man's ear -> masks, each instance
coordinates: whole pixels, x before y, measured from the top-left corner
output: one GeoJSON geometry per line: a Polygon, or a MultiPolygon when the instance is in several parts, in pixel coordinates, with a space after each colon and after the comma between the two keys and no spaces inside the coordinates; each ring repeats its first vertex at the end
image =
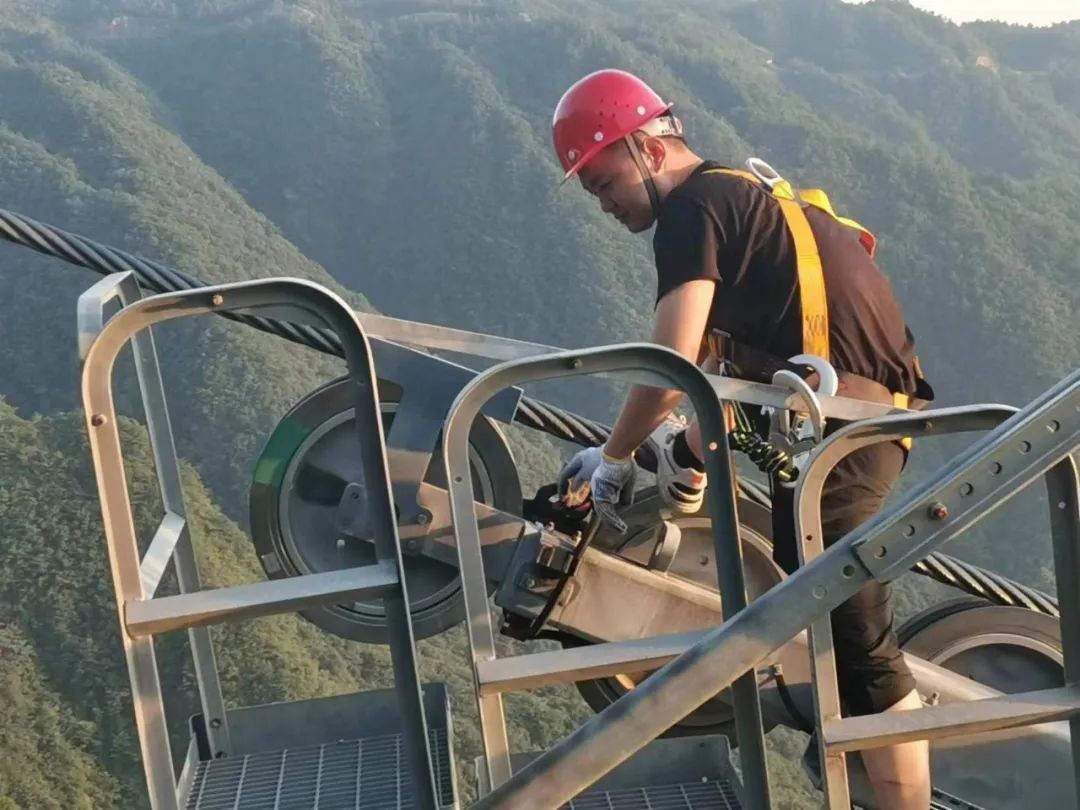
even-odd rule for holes
{"type": "Polygon", "coordinates": [[[640,144],[640,150],[644,160],[650,171],[655,174],[660,172],[663,167],[667,154],[667,146],[662,138],[653,136],[646,136],[640,144]]]}

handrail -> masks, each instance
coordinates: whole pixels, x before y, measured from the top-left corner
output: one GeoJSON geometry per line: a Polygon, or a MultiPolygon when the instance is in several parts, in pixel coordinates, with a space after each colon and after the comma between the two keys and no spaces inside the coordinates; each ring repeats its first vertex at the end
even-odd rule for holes
{"type": "MultiPolygon", "coordinates": [[[[386,458],[373,357],[369,342],[355,314],[341,298],[320,285],[300,279],[262,279],[151,296],[128,304],[104,324],[86,351],[82,376],[82,395],[127,663],[132,685],[134,710],[151,802],[155,810],[177,810],[178,800],[152,635],[133,635],[127,622],[127,605],[148,602],[124,468],[112,388],[112,376],[116,358],[126,343],[153,324],[203,313],[269,311],[286,313],[292,322],[315,322],[333,331],[341,340],[355,397],[355,427],[360,448],[362,480],[358,489],[365,499],[378,563],[395,567],[397,584],[383,596],[391,642],[391,655],[416,803],[426,810],[438,807],[429,738],[423,710],[407,593],[386,458]]],[[[319,599],[309,584],[299,601],[287,598],[306,588],[304,581],[263,583],[255,596],[277,602],[282,611],[294,609],[305,599],[319,599]]],[[[244,612],[252,609],[251,598],[236,602],[244,612]]]]}
{"type": "MultiPolygon", "coordinates": [[[[815,451],[801,478],[796,492],[795,527],[800,564],[804,565],[825,552],[820,507],[824,486],[829,474],[845,458],[862,448],[899,440],[916,432],[923,437],[997,428],[1008,419],[1017,417],[1018,409],[1005,406],[961,406],[919,414],[892,416],[847,425],[836,432],[815,451]]],[[[812,623],[809,630],[815,726],[820,736],[824,727],[841,723],[841,710],[830,621],[826,615],[812,623]]],[[[1080,547],[1080,517],[1074,502],[1072,519],[1052,520],[1066,509],[1064,497],[1053,500],[1054,492],[1075,492],[1079,484],[1074,463],[1067,457],[1046,472],[1046,480],[1055,506],[1051,510],[1054,550],[1080,547]]],[[[821,739],[818,748],[826,806],[832,810],[847,810],[850,804],[845,756],[842,750],[821,739]]],[[[955,508],[953,501],[962,502],[975,497],[980,482],[967,479],[956,492],[947,492],[930,506],[933,520],[955,508]]],[[[862,726],[875,730],[896,719],[877,716],[861,719],[862,726]]],[[[991,477],[1011,474],[1004,461],[992,461],[987,471],[991,477]]],[[[1067,650],[1075,645],[1065,631],[1069,621],[1062,606],[1062,642],[1067,650]]],[[[1074,587],[1075,578],[1058,573],[1059,592],[1074,587]]],[[[1064,570],[1078,572],[1074,550],[1069,560],[1061,565],[1064,570]]],[[[1073,746],[1077,786],[1080,790],[1080,761],[1073,746]]],[[[1080,605],[1073,599],[1071,621],[1080,619],[1080,605]]],[[[916,529],[912,526],[903,528],[902,534],[915,537],[916,529]]]]}
{"type": "MultiPolygon", "coordinates": [[[[1080,373],[1076,371],[944,466],[938,473],[875,516],[738,613],[728,613],[722,626],[707,633],[704,638],[477,802],[474,808],[556,807],[727,686],[740,675],[759,665],[777,648],[815,620],[823,618],[872,579],[887,581],[964,529],[1063,459],[1071,466],[1069,455],[1080,443],[1080,373]],[[937,508],[948,501],[954,508],[937,508]]],[[[472,496],[461,475],[461,427],[448,424],[444,445],[464,571],[470,547],[479,545],[476,530],[460,521],[472,496]]],[[[482,394],[500,383],[525,381],[520,372],[478,382],[459,398],[470,406],[451,413],[466,424],[482,394]]],[[[917,416],[900,415],[880,420],[903,436],[917,416]]],[[[486,622],[486,600],[470,604],[470,622],[486,622]]],[[[583,356],[571,353],[560,360],[565,364],[583,356]]],[[[715,465],[717,453],[707,456],[715,465]]]]}
{"type": "MultiPolygon", "coordinates": [[[[822,554],[824,550],[820,504],[825,481],[835,466],[849,455],[864,447],[902,439],[913,434],[923,437],[994,428],[1019,410],[1008,406],[965,406],[897,417],[867,420],[843,427],[822,444],[813,454],[802,474],[795,493],[796,502],[794,535],[797,539],[800,565],[822,554]]],[[[814,721],[816,730],[841,716],[835,659],[832,653],[832,636],[830,620],[827,616],[814,621],[808,629],[814,721]]],[[[842,753],[829,751],[824,745],[819,745],[826,808],[847,810],[850,805],[845,757],[842,753]]]]}
{"type": "MultiPolygon", "coordinates": [[[[478,375],[459,394],[446,417],[443,445],[453,524],[458,542],[459,567],[466,606],[474,675],[477,662],[495,660],[496,654],[484,583],[483,563],[468,460],[468,432],[485,401],[503,388],[537,380],[599,373],[646,385],[678,388],[688,394],[698,417],[706,450],[705,467],[713,483],[706,492],[713,521],[715,552],[724,614],[731,617],[747,606],[730,451],[721,406],[703,372],[679,354],[653,344],[625,344],[621,346],[558,353],[499,364],[478,375]]],[[[480,695],[477,691],[488,781],[495,789],[482,803],[486,806],[519,807],[557,807],[667,729],[663,713],[650,712],[633,735],[614,740],[601,732],[576,749],[573,761],[563,758],[559,745],[517,774],[512,776],[501,694],[480,695]],[[552,756],[558,759],[558,779],[531,781],[533,776],[549,769],[552,756]]],[[[768,810],[769,794],[758,686],[753,672],[741,672],[732,689],[744,779],[748,784],[749,807],[768,810]]]]}
{"type": "MultiPolygon", "coordinates": [[[[155,593],[171,557],[180,593],[197,592],[202,587],[189,531],[185,498],[180,471],[152,328],[148,327],[131,336],[131,345],[157,480],[165,514],[140,564],[143,592],[151,596],[155,593]]],[[[187,631],[200,701],[206,720],[208,742],[212,751],[226,755],[231,753],[232,745],[212,640],[208,628],[195,627],[187,631]]],[[[88,352],[108,321],[107,310],[113,300],[122,308],[142,300],[142,294],[134,273],[127,271],[106,275],[80,295],[77,304],[78,355],[84,363],[88,352]]]]}

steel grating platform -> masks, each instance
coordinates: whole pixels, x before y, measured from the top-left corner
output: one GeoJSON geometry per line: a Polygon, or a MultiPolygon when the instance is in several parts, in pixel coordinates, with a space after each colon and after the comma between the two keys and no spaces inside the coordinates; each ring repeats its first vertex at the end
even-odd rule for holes
{"type": "MultiPolygon", "coordinates": [[[[986,810],[980,805],[974,804],[945,792],[945,791],[932,787],[931,798],[929,810],[986,810]]],[[[865,810],[861,806],[853,804],[852,806],[854,810],[865,810]]]]}
{"type": "MultiPolygon", "coordinates": [[[[348,740],[207,761],[199,764],[194,776],[185,810],[404,810],[413,806],[407,759],[401,734],[348,740]]],[[[446,730],[437,728],[430,731],[440,800],[443,807],[455,807],[454,782],[446,730]]]]}
{"type": "Polygon", "coordinates": [[[593,790],[582,794],[563,806],[562,810],[742,810],[735,791],[731,784],[723,780],[709,780],[694,783],[661,785],[638,788],[628,788],[613,790],[593,790]]]}
{"type": "Polygon", "coordinates": [[[933,788],[931,801],[930,810],[985,810],[982,806],[973,804],[965,800],[945,792],[937,788],[933,788]]]}

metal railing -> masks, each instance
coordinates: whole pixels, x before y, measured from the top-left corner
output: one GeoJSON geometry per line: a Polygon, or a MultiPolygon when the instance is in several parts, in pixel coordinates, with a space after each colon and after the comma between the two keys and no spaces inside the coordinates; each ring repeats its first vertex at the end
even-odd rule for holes
{"type": "MultiPolygon", "coordinates": [[[[1080,704],[1076,685],[1080,651],[1080,506],[1076,497],[1080,480],[1072,456],[1049,451],[1058,435],[1068,436],[1071,421],[1074,448],[1080,415],[1076,407],[1069,409],[1067,396],[1039,419],[1015,415],[1015,409],[962,407],[870,420],[841,428],[815,451],[796,492],[795,535],[799,540],[800,563],[804,566],[824,553],[820,503],[827,476],[843,459],[862,448],[901,439],[915,432],[921,437],[993,429],[1002,436],[981,441],[989,451],[980,464],[954,476],[951,483],[931,495],[924,486],[909,498],[926,501],[925,511],[899,527],[891,525],[892,540],[872,543],[858,551],[862,564],[882,583],[893,579],[921,557],[923,549],[941,542],[933,537],[946,520],[974,523],[1002,502],[1001,491],[1013,494],[1038,475],[1027,472],[1042,463],[1050,496],[1051,530],[1059,595],[1066,687],[927,709],[842,719],[831,627],[827,613],[809,625],[815,722],[826,807],[830,810],[847,810],[851,806],[844,753],[881,745],[987,731],[1007,725],[1030,725],[1073,715],[1080,704]],[[1009,419],[1031,425],[1024,434],[1000,426],[1009,419]],[[1044,459],[1062,455],[1056,462],[1044,459]]],[[[1075,765],[1080,720],[1071,724],[1075,777],[1080,798],[1080,768],[1075,765]]],[[[1074,374],[1072,388],[1074,401],[1077,384],[1074,374]]]]}
{"type": "Polygon", "coordinates": [[[188,629],[212,757],[230,754],[229,727],[207,625],[299,610],[305,607],[375,596],[382,598],[386,612],[395,682],[415,800],[425,810],[439,806],[415,657],[415,648],[387,465],[373,359],[367,337],[355,314],[342,299],[317,284],[295,279],[272,279],[221,285],[141,298],[131,272],[110,275],[79,297],[80,352],[83,358],[82,395],[93,465],[98,488],[122,638],[131,683],[134,713],[150,800],[153,810],[179,810],[181,789],[174,774],[162,692],[153,645],[153,634],[180,629],[188,629]],[[150,326],[163,321],[224,310],[236,313],[274,312],[296,323],[312,323],[335,332],[343,347],[354,395],[362,475],[357,497],[365,498],[366,531],[376,550],[376,563],[368,566],[203,591],[195,562],[176,454],[150,326]],[[140,554],[124,466],[112,386],[115,359],[128,341],[132,342],[165,513],[145,555],[140,554]],[[155,595],[170,558],[175,562],[180,594],[168,596],[155,595]],[[106,309],[115,298],[123,307],[109,319],[106,309]]]}
{"type": "MultiPolygon", "coordinates": [[[[698,368],[674,352],[649,344],[630,344],[624,346],[554,354],[500,364],[480,374],[462,390],[448,413],[443,434],[443,448],[463,593],[466,602],[468,635],[476,680],[487,777],[494,790],[479,802],[482,807],[558,807],[667,729],[674,722],[715,694],[708,670],[686,669],[677,689],[662,693],[668,699],[657,706],[648,703],[658,682],[651,678],[597,717],[619,716],[621,722],[590,723],[517,774],[512,774],[500,691],[479,692],[480,685],[493,686],[495,681],[485,678],[485,667],[497,662],[486,592],[478,523],[473,506],[474,496],[468,464],[468,430],[485,402],[505,387],[538,380],[598,373],[631,382],[680,389],[689,397],[700,422],[707,452],[704,464],[713,484],[706,492],[713,520],[715,555],[724,615],[742,615],[747,604],[731,456],[721,406],[708,380],[698,368]],[[557,779],[532,778],[556,769],[557,779]]],[[[743,774],[752,808],[767,808],[769,790],[758,685],[753,671],[739,672],[732,687],[743,774]]]]}
{"type": "MultiPolygon", "coordinates": [[[[1080,587],[1080,499],[1073,453],[1080,443],[1080,373],[1074,373],[1016,414],[999,407],[961,408],[869,418],[841,430],[814,451],[796,492],[802,568],[747,606],[732,463],[718,397],[791,407],[798,401],[775,387],[718,384],[676,353],[644,343],[516,358],[481,373],[463,388],[445,418],[443,447],[490,791],[476,807],[559,807],[718,693],[732,687],[747,807],[770,807],[756,667],[809,625],[817,724],[829,810],[849,806],[843,753],[865,747],[1068,719],[1074,740],[1080,731],[1080,587]],[[507,387],[532,381],[584,374],[608,375],[625,381],[681,390],[688,394],[700,421],[711,485],[707,491],[724,622],[710,631],[603,644],[499,660],[495,653],[468,457],[468,431],[486,401],[507,387]],[[1047,474],[1067,682],[1063,688],[869,717],[840,718],[828,615],[872,579],[888,582],[1042,474],[1047,474]],[[987,429],[984,436],[933,476],[827,550],[821,550],[820,491],[831,468],[857,448],[914,434],[922,436],[987,429]],[[654,669],[649,678],[517,773],[512,773],[501,694],[514,688],[654,669]]],[[[383,597],[414,791],[420,807],[437,807],[431,754],[423,711],[372,357],[361,321],[340,298],[316,284],[292,279],[253,281],[141,298],[131,273],[111,275],[82,295],[79,304],[83,399],[147,784],[154,810],[179,808],[180,793],[174,773],[152,638],[157,632],[188,630],[211,755],[230,754],[229,726],[207,625],[374,595],[383,597]],[[290,322],[328,328],[340,337],[354,385],[363,474],[352,490],[366,500],[366,533],[378,552],[373,566],[203,591],[195,562],[172,434],[150,326],[163,320],[227,311],[282,315],[290,322]],[[143,556],[136,538],[112,393],[114,360],[131,341],[165,513],[143,556]],[[170,558],[175,566],[180,594],[156,596],[170,558]],[[105,312],[114,299],[122,308],[110,319],[105,312]]],[[[1080,787],[1080,754],[1073,744],[1074,780],[1080,787]]]]}
{"type": "MultiPolygon", "coordinates": [[[[823,552],[808,543],[805,565],[748,606],[745,601],[730,460],[718,401],[702,372],[677,354],[654,346],[631,345],[549,355],[503,363],[481,374],[463,390],[446,418],[443,448],[467,614],[467,622],[490,793],[480,799],[476,808],[559,807],[732,683],[746,684],[770,654],[812,624],[816,631],[814,682],[818,727],[824,730],[830,808],[849,807],[835,756],[860,744],[998,729],[1080,716],[1080,692],[1073,686],[1080,654],[1075,631],[1080,609],[1080,523],[1075,465],[1069,455],[1080,445],[1080,372],[1074,373],[1008,419],[1001,407],[975,407],[882,417],[845,428],[816,450],[799,488],[800,526],[813,541],[820,542],[820,487],[831,467],[858,446],[920,434],[993,429],[922,484],[823,552]],[[467,429],[485,401],[506,386],[577,374],[608,374],[628,381],[678,388],[689,394],[700,420],[711,486],[707,489],[724,611],[724,623],[709,632],[609,643],[498,660],[495,653],[467,455],[467,429]],[[1026,696],[1011,696],[916,711],[841,720],[828,701],[837,690],[826,629],[830,612],[874,579],[888,582],[1051,468],[1049,477],[1066,661],[1067,688],[1026,696]],[[515,684],[537,685],[645,670],[663,663],[659,670],[520,771],[512,775],[501,695],[515,684]]],[[[733,691],[748,806],[770,807],[756,686],[733,691]]],[[[1080,729],[1073,719],[1073,740],[1080,729]]]]}

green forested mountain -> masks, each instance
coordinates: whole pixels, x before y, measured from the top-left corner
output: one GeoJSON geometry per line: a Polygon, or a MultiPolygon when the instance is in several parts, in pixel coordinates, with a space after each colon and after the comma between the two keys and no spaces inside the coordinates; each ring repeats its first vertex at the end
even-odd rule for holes
{"type": "MultiPolygon", "coordinates": [[[[0,401],[0,559],[0,670],[2,686],[0,741],[5,761],[0,767],[0,809],[7,798],[20,808],[133,808],[143,806],[143,779],[96,492],[81,417],[71,414],[26,421],[0,401]],[[52,767],[63,769],[63,780],[49,781],[52,767]],[[106,768],[104,776],[91,772],[94,765],[106,768]]],[[[280,616],[214,627],[213,635],[225,698],[228,705],[254,705],[393,685],[388,648],[349,643],[326,634],[295,616],[280,616]]],[[[184,469],[184,485],[203,586],[216,587],[259,581],[263,577],[247,537],[219,508],[194,469],[184,469]]],[[[464,634],[461,630],[421,643],[422,678],[448,682],[452,693],[460,763],[469,770],[479,751],[464,634]]],[[[573,690],[548,690],[516,696],[507,703],[517,749],[540,749],[570,731],[587,710],[573,690]]],[[[162,636],[156,643],[175,753],[187,747],[187,718],[198,710],[190,657],[182,633],[162,636]]],[[[147,437],[136,423],[127,421],[122,430],[137,525],[146,537],[156,523],[161,510],[147,437]]],[[[175,592],[175,582],[165,580],[162,593],[175,592]]]]}
{"type": "Polygon", "coordinates": [[[87,750],[96,731],[91,723],[76,719],[72,713],[48,687],[31,643],[19,629],[0,618],[0,668],[0,749],[4,754],[0,762],[0,809],[11,810],[32,807],[48,810],[86,810],[114,806],[117,796],[114,780],[101,771],[87,750]]]}
{"type": "MultiPolygon", "coordinates": [[[[326,283],[363,309],[568,346],[635,340],[646,334],[654,286],[648,239],[629,237],[574,186],[555,188],[560,174],[549,147],[550,112],[564,87],[589,70],[611,65],[637,71],[673,101],[700,153],[734,164],[759,154],[800,184],[825,186],[838,205],[878,233],[880,259],[903,302],[942,405],[984,400],[1021,404],[1080,362],[1077,309],[1080,300],[1080,22],[1044,30],[983,24],[958,27],[894,1],[852,7],[834,0],[671,0],[455,0],[0,0],[0,206],[182,268],[210,282],[290,274],[326,283]]],[[[0,807],[141,807],[143,790],[96,500],[79,416],[75,300],[97,277],[12,246],[0,249],[0,559],[0,668],[6,690],[0,711],[39,720],[15,736],[0,722],[0,807]],[[66,764],[59,782],[32,767],[42,750],[66,764]]],[[[205,579],[222,585],[260,576],[244,529],[251,464],[271,426],[299,396],[342,370],[338,362],[216,318],[163,327],[159,339],[205,579]]],[[[345,644],[290,616],[218,629],[229,701],[248,703],[342,691],[386,682],[386,651],[345,644]]],[[[514,699],[520,748],[539,748],[569,728],[585,709],[574,693],[563,691],[514,699]]],[[[476,753],[462,634],[424,643],[425,676],[450,681],[465,718],[456,724],[462,764],[476,753]]],[[[1006,531],[970,553],[1024,578],[1039,579],[1048,561],[1046,541],[1018,548],[1006,531]]],[[[134,420],[125,428],[139,508],[148,517],[157,504],[146,443],[134,420]]],[[[178,687],[190,681],[183,644],[175,640],[160,649],[178,687]]],[[[125,414],[140,420],[133,377],[125,363],[117,383],[125,414]]],[[[174,713],[180,738],[190,695],[180,689],[174,713]]],[[[1030,521],[1035,495],[1014,510],[1013,524],[1030,521]]],[[[943,452],[929,445],[915,463],[929,467],[943,452]]],[[[527,459],[530,476],[556,462],[527,459]]]]}

